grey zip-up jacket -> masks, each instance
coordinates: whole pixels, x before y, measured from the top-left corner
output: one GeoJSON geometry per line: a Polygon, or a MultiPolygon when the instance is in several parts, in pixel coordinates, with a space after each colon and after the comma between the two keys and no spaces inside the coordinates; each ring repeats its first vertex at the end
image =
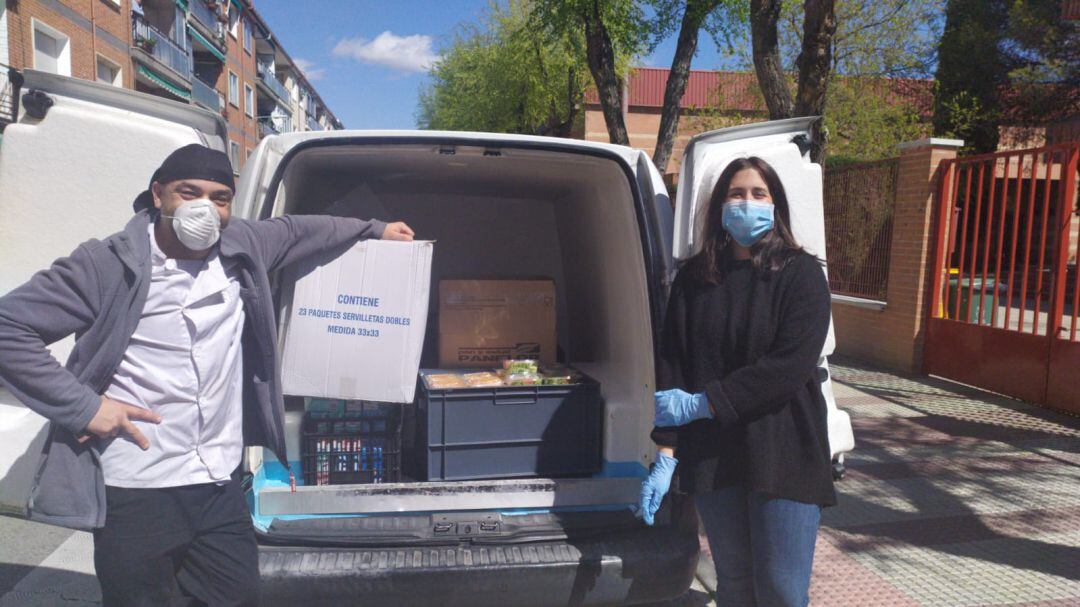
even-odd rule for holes
{"type": "MultiPolygon", "coordinates": [[[[149,289],[151,270],[148,227],[157,212],[142,205],[124,230],[105,239],[86,242],[0,299],[0,379],[19,400],[51,421],[49,435],[44,448],[28,506],[31,520],[78,529],[102,528],[105,521],[105,490],[97,439],[79,443],[75,436],[83,431],[100,406],[100,397],[111,381],[141,317],[149,289]],[[46,346],[74,333],[77,340],[65,367],[60,365],[46,346]]],[[[246,315],[243,342],[244,366],[244,444],[268,447],[285,463],[284,411],[276,349],[276,317],[268,273],[311,256],[349,245],[360,239],[382,237],[385,222],[325,216],[285,216],[258,222],[232,218],[220,237],[220,256],[239,261],[241,297],[246,315]]]]}

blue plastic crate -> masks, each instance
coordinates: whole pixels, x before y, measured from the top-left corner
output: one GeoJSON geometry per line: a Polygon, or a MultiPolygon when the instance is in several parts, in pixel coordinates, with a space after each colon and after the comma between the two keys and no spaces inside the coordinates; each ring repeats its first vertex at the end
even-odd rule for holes
{"type": "Polygon", "coordinates": [[[602,465],[603,401],[598,383],[584,375],[579,383],[569,385],[525,386],[482,388],[429,389],[422,377],[439,372],[423,370],[417,391],[418,463],[417,475],[430,481],[585,475],[599,471],[602,465]]]}

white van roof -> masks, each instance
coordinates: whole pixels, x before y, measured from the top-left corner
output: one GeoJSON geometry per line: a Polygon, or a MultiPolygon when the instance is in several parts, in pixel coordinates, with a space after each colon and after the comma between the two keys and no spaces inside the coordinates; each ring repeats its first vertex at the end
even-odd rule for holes
{"type": "Polygon", "coordinates": [[[275,136],[285,149],[290,149],[297,144],[314,140],[357,137],[390,139],[404,137],[423,140],[442,141],[449,139],[490,142],[492,141],[518,144],[527,143],[577,150],[598,150],[615,153],[621,157],[633,168],[642,150],[620,145],[567,138],[514,134],[457,131],[413,130],[336,130],[334,131],[313,131],[288,133],[275,136]]]}

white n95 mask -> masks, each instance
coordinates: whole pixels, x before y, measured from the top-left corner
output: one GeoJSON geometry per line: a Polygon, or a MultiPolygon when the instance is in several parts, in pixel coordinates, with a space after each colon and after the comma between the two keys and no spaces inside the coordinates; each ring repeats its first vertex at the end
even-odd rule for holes
{"type": "Polygon", "coordinates": [[[197,199],[181,205],[172,216],[161,216],[172,219],[173,228],[179,240],[184,246],[193,251],[203,251],[213,246],[219,240],[221,227],[220,217],[214,203],[207,199],[197,199]]]}

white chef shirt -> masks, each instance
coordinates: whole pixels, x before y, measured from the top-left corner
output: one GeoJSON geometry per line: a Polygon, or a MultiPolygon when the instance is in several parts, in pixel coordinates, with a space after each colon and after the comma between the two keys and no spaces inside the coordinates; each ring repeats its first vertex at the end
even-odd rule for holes
{"type": "Polygon", "coordinates": [[[159,488],[194,484],[227,482],[240,462],[242,451],[242,361],[241,340],[245,316],[240,296],[237,268],[231,263],[224,266],[216,250],[205,260],[169,260],[157,245],[153,223],[150,227],[151,279],[146,305],[121,363],[105,393],[109,398],[157,412],[162,423],[133,422],[151,443],[146,452],[123,435],[109,441],[102,451],[101,458],[106,485],[131,488],[159,488]]]}

